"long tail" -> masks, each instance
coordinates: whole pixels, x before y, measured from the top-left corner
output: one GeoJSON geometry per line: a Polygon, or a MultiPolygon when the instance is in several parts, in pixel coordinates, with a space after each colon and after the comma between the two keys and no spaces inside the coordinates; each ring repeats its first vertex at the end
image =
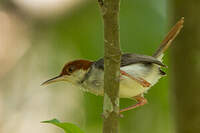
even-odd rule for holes
{"type": "Polygon", "coordinates": [[[184,17],[182,17],[172,28],[169,33],[168,33],[164,39],[161,43],[159,47],[153,55],[153,57],[158,58],[162,58],[162,55],[167,49],[171,44],[172,42],[178,34],[179,33],[183,26],[184,21],[184,17]]]}

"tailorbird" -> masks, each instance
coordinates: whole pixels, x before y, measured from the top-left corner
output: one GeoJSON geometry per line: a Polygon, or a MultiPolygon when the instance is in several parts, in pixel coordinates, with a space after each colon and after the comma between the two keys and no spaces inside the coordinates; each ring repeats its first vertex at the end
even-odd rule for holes
{"type": "MultiPolygon", "coordinates": [[[[129,107],[120,110],[120,113],[125,111],[130,110],[143,105],[147,103],[147,100],[145,99],[143,94],[149,90],[154,84],[156,84],[159,79],[165,75],[165,72],[160,69],[167,66],[162,63],[163,52],[165,52],[182,28],[184,22],[184,18],[181,18],[172,28],[161,43],[155,53],[151,56],[137,54],[129,53],[122,54],[121,58],[120,75],[120,81],[119,98],[129,98],[137,101],[137,103],[129,107]]],[[[104,92],[104,59],[102,58],[96,61],[82,60],[75,60],[67,63],[62,70],[62,72],[57,76],[44,82],[42,85],[46,85],[52,83],[60,81],[65,81],[70,83],[78,88],[80,88],[85,91],[87,91],[93,94],[103,96],[104,92]]]]}

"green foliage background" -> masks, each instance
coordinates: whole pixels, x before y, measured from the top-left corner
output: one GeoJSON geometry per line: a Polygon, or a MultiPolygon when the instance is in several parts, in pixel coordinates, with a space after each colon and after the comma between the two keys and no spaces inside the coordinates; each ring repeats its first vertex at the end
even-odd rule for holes
{"type": "MultiPolygon", "coordinates": [[[[58,18],[47,20],[36,20],[34,23],[32,37],[32,46],[29,52],[27,52],[22,61],[28,60],[31,55],[37,52],[41,58],[37,59],[41,73],[45,73],[45,75],[54,75],[58,74],[65,63],[71,60],[76,59],[85,58],[83,59],[96,60],[103,56],[103,27],[99,9],[98,6],[97,1],[91,0],[88,2],[84,3],[79,7],[75,9],[70,13],[58,18]],[[44,39],[49,44],[43,44],[44,39]],[[48,63],[46,65],[42,65],[43,61],[48,63]],[[51,49],[49,51],[45,49],[51,49]]],[[[167,4],[166,0],[121,0],[120,21],[121,48],[123,52],[139,53],[142,54],[151,55],[156,49],[163,38],[170,28],[168,28],[167,8],[167,4]]],[[[170,74],[167,70],[163,70],[168,73],[168,76],[163,78],[153,87],[150,90],[145,96],[148,100],[149,104],[131,111],[125,112],[124,117],[120,121],[120,132],[123,133],[171,133],[173,132],[173,123],[171,117],[171,111],[168,81],[170,74]]],[[[79,101],[82,106],[79,110],[75,110],[71,115],[74,116],[74,120],[71,120],[63,118],[59,118],[59,111],[56,112],[58,117],[57,118],[63,121],[76,123],[86,133],[102,133],[102,118],[101,118],[103,98],[87,93],[83,93],[83,100],[79,101]],[[85,111],[85,117],[79,118],[79,113],[85,111]]],[[[57,92],[66,89],[70,90],[70,88],[65,88],[64,82],[62,85],[57,84],[53,85],[51,91],[57,92]]],[[[135,102],[128,99],[120,99],[120,107],[123,108],[135,103],[135,102]]],[[[167,56],[165,56],[164,63],[170,67],[167,56]]],[[[60,103],[52,102],[51,106],[55,106],[60,103]]],[[[20,67],[19,63],[16,67],[20,67]]],[[[83,92],[79,91],[77,92],[81,93],[83,92]]]]}

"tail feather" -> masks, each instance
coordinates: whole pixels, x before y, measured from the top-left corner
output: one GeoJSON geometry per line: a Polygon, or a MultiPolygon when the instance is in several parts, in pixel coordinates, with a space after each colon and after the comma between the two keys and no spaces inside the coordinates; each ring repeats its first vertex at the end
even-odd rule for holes
{"type": "Polygon", "coordinates": [[[153,57],[158,58],[162,58],[163,53],[164,53],[171,44],[172,42],[178,34],[182,28],[183,26],[184,21],[184,17],[182,17],[172,28],[169,33],[168,33],[164,39],[161,43],[159,47],[153,55],[153,57]]]}

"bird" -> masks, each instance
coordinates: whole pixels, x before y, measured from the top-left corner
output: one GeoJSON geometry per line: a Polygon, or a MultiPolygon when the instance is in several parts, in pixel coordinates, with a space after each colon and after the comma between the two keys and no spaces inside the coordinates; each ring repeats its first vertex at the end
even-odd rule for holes
{"type": "MultiPolygon", "coordinates": [[[[144,105],[148,102],[144,95],[151,87],[157,83],[160,78],[167,74],[160,68],[167,68],[167,66],[162,63],[162,59],[165,52],[171,44],[172,42],[182,29],[184,21],[184,17],[182,17],[171,29],[165,37],[157,49],[152,56],[138,54],[130,53],[125,53],[121,55],[120,75],[119,98],[128,98],[136,101],[137,103],[128,107],[124,108],[119,111],[121,113],[144,105]]],[[[62,81],[68,82],[77,88],[80,88],[81,90],[89,92],[93,94],[103,96],[104,94],[104,58],[101,58],[95,61],[91,61],[82,59],[71,61],[66,63],[59,75],[46,81],[41,84],[46,85],[52,83],[62,81]]]]}

